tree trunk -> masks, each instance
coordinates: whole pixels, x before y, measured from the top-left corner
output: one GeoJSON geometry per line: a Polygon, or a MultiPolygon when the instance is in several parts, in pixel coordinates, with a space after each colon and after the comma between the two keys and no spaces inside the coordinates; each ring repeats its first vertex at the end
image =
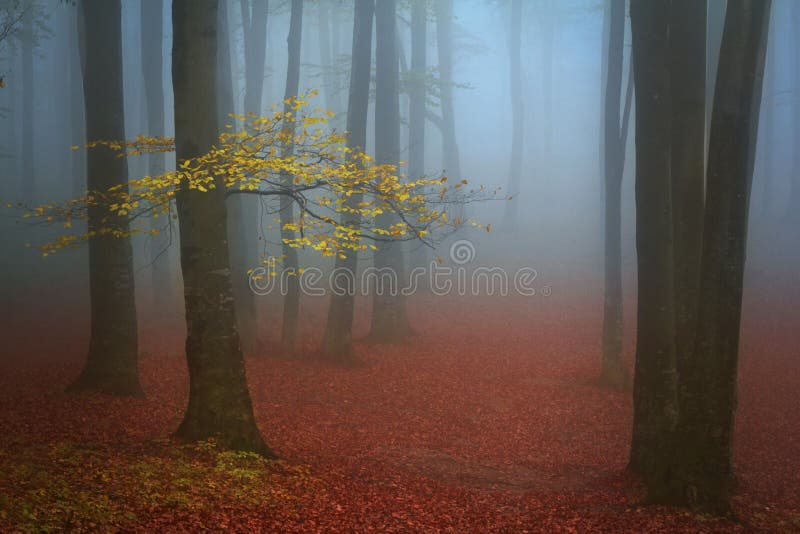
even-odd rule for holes
{"type": "Polygon", "coordinates": [[[33,57],[35,41],[34,24],[34,16],[35,4],[32,2],[24,11],[21,31],[22,59],[22,85],[24,89],[22,96],[22,151],[21,155],[22,163],[22,191],[25,202],[36,203],[36,180],[34,164],[34,138],[33,131],[35,119],[34,114],[34,98],[36,91],[34,79],[33,57]]]}
{"type": "MultiPolygon", "coordinates": [[[[355,5],[352,48],[352,60],[346,130],[350,133],[347,139],[347,147],[355,152],[363,152],[366,146],[371,64],[372,33],[375,0],[356,0],[355,5]]],[[[356,278],[358,263],[356,251],[347,251],[345,258],[337,257],[335,263],[336,272],[341,273],[341,285],[347,284],[346,290],[332,294],[323,341],[322,351],[325,358],[347,365],[358,363],[354,358],[352,346],[352,329],[354,314],[354,298],[357,291],[356,278]]],[[[352,213],[342,213],[342,225],[356,227],[360,225],[360,216],[352,213]]],[[[356,207],[361,200],[361,195],[351,195],[349,202],[350,206],[356,207]]]]}
{"type": "Polygon", "coordinates": [[[673,0],[671,14],[670,68],[672,72],[671,94],[672,100],[671,149],[672,209],[674,250],[676,363],[679,377],[683,377],[686,368],[692,358],[697,321],[704,205],[706,108],[705,101],[707,2],[700,0],[673,0]]]}
{"type": "MultiPolygon", "coordinates": [[[[376,63],[375,137],[376,163],[397,165],[399,161],[399,60],[396,35],[396,0],[381,0],[375,5],[376,63]]],[[[379,243],[374,258],[374,266],[378,272],[392,272],[393,282],[388,287],[377,280],[373,292],[373,303],[370,340],[377,343],[393,343],[403,341],[410,333],[404,295],[400,292],[405,280],[405,269],[401,243],[384,241],[379,243]]],[[[386,228],[397,222],[396,215],[385,213],[376,218],[377,227],[386,228]]]]}
{"type": "MultiPolygon", "coordinates": [[[[70,30],[74,32],[75,38],[70,40],[69,70],[70,82],[70,111],[71,145],[81,147],[86,144],[86,135],[82,71],[82,59],[84,54],[83,37],[83,21],[78,9],[70,9],[70,30]]],[[[84,195],[86,187],[86,150],[73,150],[71,156],[72,194],[74,198],[84,195]]]]}
{"type": "MultiPolygon", "coordinates": [[[[78,379],[70,386],[69,390],[91,390],[123,395],[142,395],[137,369],[138,347],[132,248],[129,237],[118,238],[107,234],[90,237],[89,244],[91,331],[87,363],[78,379]]],[[[125,138],[123,97],[121,7],[119,0],[86,0],[81,4],[86,52],[83,68],[83,81],[87,136],[89,140],[121,140],[125,138]]],[[[111,187],[127,184],[127,160],[108,148],[98,147],[90,150],[87,157],[88,190],[104,191],[111,187]]],[[[110,217],[102,207],[89,207],[88,228],[90,232],[113,229],[129,232],[128,217],[110,217]]]]}
{"type": "MultiPolygon", "coordinates": [[[[258,430],[247,385],[244,361],[237,332],[226,231],[226,212],[224,182],[217,176],[216,188],[207,192],[185,189],[180,190],[176,198],[179,220],[187,331],[186,350],[190,381],[189,402],[185,416],[176,433],[181,439],[200,440],[214,437],[225,447],[271,455],[258,430]]],[[[179,165],[185,160],[199,156],[211,149],[217,139],[217,1],[213,0],[174,0],[172,8],[173,26],[172,70],[175,106],[176,157],[179,165]]]]}
{"type": "Polygon", "coordinates": [[[638,271],[637,340],[634,386],[634,418],[630,468],[643,475],[646,483],[658,478],[671,452],[665,440],[674,430],[678,418],[675,334],[673,236],[670,165],[671,79],[669,66],[670,52],[670,0],[632,0],[630,9],[633,45],[633,61],[636,90],[636,239],[638,271]]]}
{"type": "Polygon", "coordinates": [[[733,481],[731,462],[732,435],[736,402],[738,351],[748,215],[771,4],[770,0],[729,0],[720,55],[710,137],[697,331],[693,357],[682,374],[682,412],[678,434],[681,441],[680,454],[668,487],[662,488],[665,502],[693,506],[709,512],[724,513],[729,512],[733,481]]]}
{"type": "MultiPolygon", "coordinates": [[[[522,0],[512,0],[510,14],[510,31],[508,43],[509,49],[510,97],[511,102],[512,124],[511,155],[509,171],[509,183],[508,192],[512,195],[518,195],[521,185],[522,157],[524,130],[524,102],[522,94],[521,38],[522,0]]],[[[515,199],[507,207],[505,213],[505,226],[510,231],[516,231],[518,222],[518,208],[519,200],[515,199]]]]}
{"type": "Polygon", "coordinates": [[[621,131],[621,98],[623,71],[625,20],[625,0],[611,0],[608,10],[609,32],[606,80],[604,110],[604,145],[605,221],[605,282],[601,379],[605,384],[618,389],[625,387],[629,380],[622,359],[622,322],[623,318],[621,248],[621,196],[625,154],[626,136],[621,131]]]}
{"type": "MultiPolygon", "coordinates": [[[[300,290],[299,277],[299,263],[297,249],[289,246],[286,242],[294,237],[294,232],[286,229],[285,225],[292,222],[293,216],[293,200],[287,196],[280,196],[280,211],[282,250],[284,258],[284,271],[290,274],[286,278],[287,285],[284,300],[281,345],[281,349],[284,356],[290,356],[295,353],[298,325],[300,290]]],[[[284,99],[289,99],[297,96],[299,84],[303,6],[302,0],[292,0],[289,34],[287,39],[288,53],[287,76],[284,99]]],[[[293,143],[287,143],[283,148],[283,156],[287,157],[293,153],[294,149],[293,143]]],[[[287,174],[283,174],[282,181],[290,188],[293,178],[287,174]]],[[[294,132],[296,126],[292,120],[285,127],[294,132]]],[[[288,112],[292,109],[289,104],[284,104],[284,112],[288,112]]]]}
{"type": "Polygon", "coordinates": [[[461,179],[459,151],[456,138],[455,119],[453,100],[453,33],[452,29],[453,21],[453,0],[437,0],[436,8],[438,64],[440,81],[440,94],[442,113],[442,133],[444,170],[448,177],[455,183],[461,179]]]}
{"type": "MultiPolygon", "coordinates": [[[[159,0],[148,0],[141,3],[141,50],[147,124],[147,131],[150,136],[165,136],[165,119],[163,77],[164,36],[163,31],[163,2],[159,0]]],[[[153,296],[153,314],[157,319],[169,306],[172,289],[169,254],[169,235],[160,234],[148,236],[153,296]]],[[[152,176],[166,172],[166,158],[164,153],[152,153],[147,156],[148,174],[152,176]]],[[[169,223],[160,218],[152,220],[152,229],[162,232],[163,226],[169,223]]]]}
{"type": "MultiPolygon", "coordinates": [[[[408,172],[409,177],[413,180],[419,179],[425,175],[425,147],[427,91],[426,85],[427,65],[427,0],[413,0],[411,8],[411,84],[409,89],[408,172]]],[[[428,260],[427,247],[418,246],[410,257],[415,266],[425,266],[428,260]]]]}

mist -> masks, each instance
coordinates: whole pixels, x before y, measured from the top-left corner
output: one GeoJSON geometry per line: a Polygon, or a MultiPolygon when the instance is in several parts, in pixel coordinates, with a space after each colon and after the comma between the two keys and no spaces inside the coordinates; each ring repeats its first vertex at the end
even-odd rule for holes
{"type": "Polygon", "coordinates": [[[800,388],[798,317],[800,249],[800,2],[782,0],[0,0],[1,335],[6,347],[0,356],[0,530],[42,530],[499,532],[792,531],[800,526],[800,421],[794,411],[800,388]]]}

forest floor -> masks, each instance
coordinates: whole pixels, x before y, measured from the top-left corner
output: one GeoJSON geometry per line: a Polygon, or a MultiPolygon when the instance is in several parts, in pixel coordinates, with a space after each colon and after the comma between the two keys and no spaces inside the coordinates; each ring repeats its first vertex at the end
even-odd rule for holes
{"type": "MultiPolygon", "coordinates": [[[[314,359],[288,360],[248,357],[248,376],[259,425],[280,461],[222,451],[211,442],[183,446],[170,440],[185,407],[188,389],[185,361],[178,353],[179,340],[149,331],[140,368],[146,398],[130,399],[91,394],[66,394],[62,390],[81,369],[80,348],[47,357],[17,358],[0,363],[0,530],[56,530],[195,531],[200,529],[293,532],[800,532],[800,365],[796,299],[778,291],[749,291],[743,326],[739,408],[737,413],[735,468],[739,483],[732,518],[720,519],[672,508],[643,506],[641,483],[625,472],[632,418],[631,393],[607,390],[596,383],[599,354],[600,303],[564,285],[546,297],[415,297],[410,304],[417,335],[407,346],[357,346],[365,367],[348,371],[314,359]]],[[[324,307],[322,300],[307,305],[304,351],[313,351],[324,307]]],[[[626,322],[626,358],[632,359],[632,325],[626,322]]]]}

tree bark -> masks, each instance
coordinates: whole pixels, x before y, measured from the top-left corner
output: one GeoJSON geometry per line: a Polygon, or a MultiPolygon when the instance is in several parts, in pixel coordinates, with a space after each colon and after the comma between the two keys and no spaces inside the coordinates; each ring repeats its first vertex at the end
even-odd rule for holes
{"type": "MultiPolygon", "coordinates": [[[[671,91],[672,104],[671,145],[672,210],[674,250],[676,363],[679,377],[683,377],[693,354],[697,322],[703,225],[705,184],[706,77],[707,2],[700,0],[672,0],[671,14],[670,67],[672,72],[671,91]]],[[[684,383],[680,383],[679,399],[683,398],[684,383]]],[[[680,405],[681,417],[687,407],[680,405]]]]}
{"type": "Polygon", "coordinates": [[[721,48],[710,135],[698,319],[693,358],[682,372],[682,411],[678,434],[682,445],[668,485],[662,489],[664,502],[692,506],[708,512],[728,513],[734,481],[731,466],[731,450],[736,398],[738,353],[748,217],[771,4],[770,0],[729,0],[721,48]]]}
{"type": "Polygon", "coordinates": [[[623,71],[625,20],[625,0],[610,0],[607,15],[609,19],[609,34],[607,58],[607,66],[604,109],[604,141],[605,243],[605,279],[601,379],[607,385],[619,389],[627,385],[629,378],[622,360],[622,329],[623,309],[622,297],[621,204],[622,182],[625,158],[626,133],[621,132],[621,98],[623,71]]]}
{"type": "MultiPolygon", "coordinates": [[[[122,395],[142,395],[137,368],[138,347],[132,250],[129,236],[120,238],[105,234],[89,238],[90,302],[91,333],[87,362],[80,376],[68,389],[75,391],[90,390],[122,395]]],[[[89,140],[120,140],[125,139],[123,96],[121,11],[120,0],[84,0],[81,5],[86,53],[83,69],[83,81],[87,136],[89,140]]],[[[108,148],[98,147],[89,151],[87,158],[87,185],[89,190],[100,191],[127,183],[127,160],[108,148]]],[[[89,233],[112,229],[129,232],[128,218],[111,216],[101,207],[90,207],[88,214],[89,233]]]]}
{"type": "MultiPolygon", "coordinates": [[[[351,68],[346,129],[349,133],[346,146],[354,152],[363,152],[366,146],[371,66],[372,35],[375,0],[355,0],[351,68]]],[[[322,351],[325,358],[346,365],[353,365],[359,363],[354,357],[352,343],[352,329],[354,314],[354,299],[357,291],[356,280],[358,260],[356,251],[348,251],[344,258],[337,256],[335,263],[336,273],[342,273],[342,285],[347,284],[344,294],[332,294],[323,341],[322,351]]],[[[340,221],[344,226],[356,227],[360,225],[360,218],[358,214],[344,213],[340,221]]],[[[361,195],[351,195],[349,205],[355,207],[361,200],[361,195]]]]}
{"type": "MultiPolygon", "coordinates": [[[[287,224],[292,222],[294,210],[293,201],[290,197],[283,195],[280,199],[280,213],[283,262],[284,270],[290,274],[286,278],[287,285],[284,300],[281,345],[281,349],[284,356],[291,356],[295,353],[298,325],[300,292],[299,275],[299,262],[296,248],[289,246],[286,242],[294,237],[294,232],[285,228],[287,224]]],[[[297,96],[299,88],[300,58],[301,52],[302,32],[303,0],[292,0],[289,34],[287,39],[288,51],[287,77],[284,98],[286,100],[297,96]]],[[[283,147],[283,156],[287,157],[293,153],[294,145],[290,142],[283,147]]],[[[283,174],[282,179],[285,184],[292,184],[292,177],[287,174],[283,174]]],[[[296,126],[294,121],[289,121],[284,127],[294,132],[296,126]]],[[[289,104],[284,104],[284,112],[288,112],[292,109],[289,104]]]]}
{"type": "Polygon", "coordinates": [[[666,445],[665,436],[670,436],[676,425],[678,415],[675,337],[674,274],[672,203],[670,168],[671,80],[669,65],[670,51],[670,0],[631,0],[630,9],[633,44],[633,61],[636,91],[636,239],[638,274],[637,335],[636,362],[634,381],[634,417],[630,464],[631,469],[643,475],[646,483],[659,478],[671,452],[666,445]]]}
{"type": "MultiPolygon", "coordinates": [[[[215,438],[225,447],[271,455],[258,430],[247,385],[244,360],[237,333],[226,230],[226,212],[224,182],[217,176],[216,188],[206,192],[184,188],[177,195],[187,330],[186,351],[190,381],[189,403],[183,420],[175,434],[188,441],[215,438]]],[[[217,0],[174,0],[172,8],[173,26],[172,74],[175,103],[176,156],[179,165],[184,161],[204,154],[216,143],[218,130],[217,107],[217,0]]]]}
{"type": "MultiPolygon", "coordinates": [[[[397,165],[399,161],[399,62],[396,34],[396,0],[381,0],[375,5],[376,63],[375,137],[376,163],[397,165]]],[[[377,281],[373,289],[371,330],[368,338],[375,343],[395,343],[404,340],[410,333],[406,310],[405,296],[400,291],[406,276],[401,243],[384,241],[379,243],[374,258],[374,266],[378,271],[391,270],[395,287],[384,287],[377,281]]],[[[386,228],[398,221],[395,215],[385,213],[378,216],[376,222],[379,227],[386,228]]]]}

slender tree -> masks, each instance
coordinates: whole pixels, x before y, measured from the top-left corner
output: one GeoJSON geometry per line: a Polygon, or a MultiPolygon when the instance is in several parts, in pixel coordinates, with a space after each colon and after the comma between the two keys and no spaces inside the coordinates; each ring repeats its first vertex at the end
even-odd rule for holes
{"type": "MultiPolygon", "coordinates": [[[[117,230],[128,232],[128,218],[107,215],[100,206],[88,209],[88,230],[96,234],[89,239],[90,303],[91,332],[87,362],[79,378],[70,386],[70,390],[92,390],[125,395],[141,395],[137,364],[138,347],[132,251],[130,238],[117,238],[106,232],[117,230]]],[[[89,140],[117,140],[125,138],[123,95],[121,9],[120,0],[84,0],[81,4],[85,46],[85,61],[83,65],[83,83],[87,136],[89,140]]],[[[114,186],[124,186],[127,181],[127,167],[125,158],[106,148],[99,147],[90,151],[87,158],[87,185],[89,190],[102,191],[114,186]]]]}
{"type": "MultiPolygon", "coordinates": [[[[509,193],[516,194],[520,191],[521,184],[523,143],[524,139],[524,100],[522,94],[521,36],[522,16],[522,0],[511,0],[510,19],[510,30],[508,42],[509,57],[510,95],[512,122],[511,154],[509,172],[509,193]]],[[[505,213],[505,225],[508,230],[512,231],[516,230],[518,214],[518,202],[511,202],[508,206],[505,213]]]]}
{"type": "Polygon", "coordinates": [[[630,379],[622,362],[622,326],[623,314],[622,291],[621,208],[622,182],[624,170],[628,123],[631,99],[631,86],[630,81],[626,92],[624,112],[621,108],[621,97],[623,73],[625,22],[625,0],[611,0],[607,6],[608,30],[605,89],[603,145],[604,149],[604,185],[605,199],[604,203],[605,263],[604,271],[605,281],[601,378],[604,383],[615,388],[623,388],[630,379]]]}
{"type": "MultiPolygon", "coordinates": [[[[164,6],[162,0],[148,0],[141,3],[141,39],[142,71],[145,93],[145,103],[148,133],[152,136],[165,136],[165,113],[163,67],[164,48],[163,11],[164,6]]],[[[160,233],[148,237],[150,253],[152,283],[154,299],[154,310],[156,317],[166,309],[170,300],[172,286],[168,248],[169,244],[168,235],[162,233],[164,223],[158,219],[153,219],[153,229],[160,233]]],[[[164,153],[152,153],[147,156],[147,171],[152,177],[165,172],[166,158],[164,153]]]]}
{"type": "MultiPolygon", "coordinates": [[[[363,152],[366,145],[371,65],[372,36],[375,0],[355,0],[350,80],[346,129],[348,133],[347,146],[354,153],[363,152]]],[[[352,344],[352,329],[354,313],[354,298],[356,290],[357,255],[355,251],[350,251],[345,257],[337,256],[335,264],[337,274],[337,286],[344,289],[332,294],[323,341],[322,352],[326,358],[347,365],[358,363],[354,358],[352,344]]],[[[345,213],[342,217],[342,223],[347,226],[357,227],[361,224],[357,213],[345,213]]],[[[350,206],[357,206],[361,199],[361,195],[352,195],[349,199],[350,206]]]]}
{"type": "MultiPolygon", "coordinates": [[[[244,360],[236,325],[227,237],[225,190],[221,177],[216,177],[217,187],[208,192],[186,189],[179,191],[176,199],[179,221],[187,330],[186,351],[190,381],[189,404],[176,436],[188,440],[200,440],[215,436],[223,446],[271,455],[258,430],[247,385],[244,360]]],[[[176,155],[178,163],[205,153],[216,143],[218,130],[217,105],[217,0],[174,0],[172,7],[173,32],[172,73],[175,102],[175,127],[176,155]]]]}
{"type": "MultiPolygon", "coordinates": [[[[287,290],[284,299],[281,345],[282,353],[286,356],[294,354],[297,337],[300,294],[299,273],[299,263],[297,249],[286,244],[295,234],[285,226],[292,222],[294,200],[289,196],[283,195],[280,200],[280,213],[282,249],[284,268],[289,275],[285,277],[287,290]]],[[[289,100],[298,95],[299,85],[300,63],[302,32],[303,0],[292,0],[289,34],[287,39],[288,51],[287,76],[284,96],[285,102],[284,112],[291,111],[289,100]]],[[[292,142],[287,142],[283,148],[284,156],[292,155],[294,148],[292,142]]],[[[294,133],[295,127],[294,121],[290,121],[284,127],[289,131],[294,133]]],[[[285,184],[291,184],[292,177],[285,174],[281,177],[285,184]]]]}
{"type": "Polygon", "coordinates": [[[453,102],[453,89],[454,85],[453,76],[453,0],[436,0],[436,25],[438,60],[438,64],[440,80],[440,94],[442,113],[441,129],[443,146],[443,160],[447,176],[456,181],[460,180],[461,173],[459,151],[456,137],[455,114],[453,102]]]}
{"type": "Polygon", "coordinates": [[[36,3],[32,1],[24,11],[22,29],[20,34],[22,61],[22,83],[24,90],[22,96],[22,130],[21,135],[22,187],[23,197],[26,201],[31,202],[35,201],[36,191],[36,180],[34,164],[34,98],[36,91],[34,76],[33,60],[35,43],[34,18],[36,3]]]}
{"type": "MultiPolygon", "coordinates": [[[[381,0],[375,5],[376,65],[375,137],[376,163],[397,165],[399,161],[399,60],[396,33],[396,0],[381,0]]],[[[387,277],[380,277],[374,288],[370,340],[379,343],[393,343],[405,339],[410,333],[404,296],[400,290],[406,275],[401,244],[385,241],[379,243],[374,259],[374,265],[378,272],[391,272],[391,284],[382,283],[387,277]]],[[[379,226],[385,228],[396,222],[396,216],[385,213],[376,218],[379,226]]]]}
{"type": "Polygon", "coordinates": [[[670,89],[670,0],[631,0],[630,9],[633,46],[632,54],[636,91],[636,241],[638,272],[637,338],[634,384],[634,419],[630,466],[647,480],[655,479],[666,466],[670,450],[665,439],[676,427],[678,415],[675,334],[675,317],[672,204],[670,169],[670,129],[672,109],[670,89]]]}

